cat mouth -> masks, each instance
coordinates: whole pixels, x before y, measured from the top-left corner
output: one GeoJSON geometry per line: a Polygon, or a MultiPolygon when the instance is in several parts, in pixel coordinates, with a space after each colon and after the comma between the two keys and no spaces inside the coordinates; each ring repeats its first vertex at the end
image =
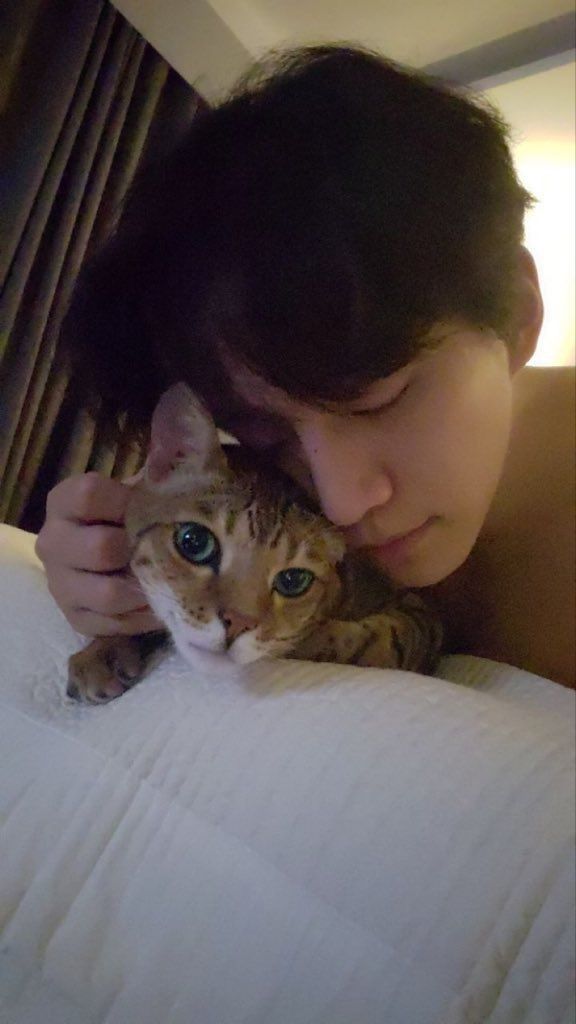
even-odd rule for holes
{"type": "Polygon", "coordinates": [[[215,655],[225,657],[229,657],[229,647],[223,642],[212,645],[203,645],[193,640],[184,640],[185,647],[193,653],[198,652],[208,655],[215,655]]]}
{"type": "Polygon", "coordinates": [[[241,667],[252,663],[264,657],[266,653],[253,647],[248,647],[243,644],[238,644],[236,640],[229,644],[223,643],[219,646],[203,646],[191,640],[185,640],[183,653],[185,657],[188,652],[193,659],[199,657],[203,660],[206,659],[209,663],[241,667]]]}
{"type": "Polygon", "coordinates": [[[210,674],[225,674],[229,676],[231,671],[234,667],[232,660],[225,651],[215,651],[205,650],[191,645],[189,650],[190,656],[187,660],[195,668],[199,669],[200,671],[204,670],[210,674]]]}

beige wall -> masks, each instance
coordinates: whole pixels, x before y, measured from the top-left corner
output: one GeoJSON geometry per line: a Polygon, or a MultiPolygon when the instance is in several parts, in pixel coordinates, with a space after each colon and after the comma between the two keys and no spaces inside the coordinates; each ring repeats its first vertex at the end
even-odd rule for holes
{"type": "Polygon", "coordinates": [[[210,101],[217,101],[244,70],[252,59],[249,52],[229,27],[214,10],[208,0],[114,0],[116,7],[144,37],[181,75],[210,101]]]}
{"type": "Polygon", "coordinates": [[[420,67],[486,44],[567,14],[573,10],[573,0],[482,0],[482,4],[464,0],[112,0],[118,9],[187,81],[192,83],[211,100],[219,99],[254,57],[272,47],[332,40],[351,40],[371,46],[393,59],[420,67]]]}
{"type": "Polygon", "coordinates": [[[537,72],[506,83],[484,88],[485,93],[500,109],[513,128],[515,159],[521,180],[539,201],[528,215],[526,225],[526,244],[533,254],[538,265],[545,306],[545,318],[539,346],[533,362],[540,365],[573,365],[575,361],[575,291],[576,263],[575,206],[576,172],[575,164],[576,68],[573,57],[569,62],[557,67],[545,67],[537,72]]]}

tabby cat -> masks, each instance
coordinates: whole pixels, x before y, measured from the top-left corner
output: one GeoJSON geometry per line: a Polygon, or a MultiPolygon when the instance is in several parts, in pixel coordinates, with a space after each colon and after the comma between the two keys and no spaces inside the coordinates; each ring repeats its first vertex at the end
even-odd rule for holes
{"type": "Polygon", "coordinates": [[[211,417],[185,384],[176,384],[161,397],[152,420],[150,449],[144,469],[134,478],[125,523],[132,546],[131,567],[155,613],[167,630],[135,636],[99,637],[69,660],[68,696],[98,704],[114,698],[138,681],[173,643],[189,663],[204,670],[246,664],[266,656],[425,671],[433,670],[442,638],[438,622],[415,593],[397,591],[385,576],[357,553],[346,552],[343,538],[290,479],[259,463],[257,457],[236,444],[223,448],[211,417]]]}

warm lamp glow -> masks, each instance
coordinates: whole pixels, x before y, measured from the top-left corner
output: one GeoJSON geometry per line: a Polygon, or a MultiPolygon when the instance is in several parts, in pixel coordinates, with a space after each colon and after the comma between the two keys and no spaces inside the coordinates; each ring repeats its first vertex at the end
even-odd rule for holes
{"type": "Polygon", "coordinates": [[[537,201],[526,217],[526,246],[532,252],[538,268],[545,309],[544,323],[536,353],[530,363],[537,365],[572,365],[575,361],[575,285],[576,267],[575,196],[576,178],[574,133],[576,84],[574,54],[566,54],[557,65],[549,66],[547,60],[528,67],[523,75],[501,83],[484,80],[483,91],[504,115],[512,129],[514,156],[520,179],[537,201]]]}
{"type": "Polygon", "coordinates": [[[531,361],[532,365],[569,365],[575,362],[575,284],[576,270],[575,247],[575,218],[576,214],[574,160],[574,149],[568,145],[535,144],[526,142],[518,146],[515,152],[516,163],[521,180],[538,201],[526,218],[526,245],[534,257],[538,267],[545,308],[545,317],[537,351],[531,361]]]}

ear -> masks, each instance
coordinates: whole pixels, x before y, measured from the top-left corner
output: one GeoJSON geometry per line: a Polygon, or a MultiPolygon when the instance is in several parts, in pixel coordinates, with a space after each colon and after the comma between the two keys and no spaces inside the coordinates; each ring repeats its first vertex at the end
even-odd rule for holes
{"type": "Polygon", "coordinates": [[[510,369],[513,374],[525,366],[534,354],[542,325],[544,313],[543,303],[536,265],[530,252],[523,245],[519,251],[517,297],[517,305],[513,346],[510,353],[510,369]]]}
{"type": "Polygon", "coordinates": [[[220,444],[216,427],[208,411],[187,385],[181,382],[167,390],[160,398],[152,417],[150,447],[144,469],[146,478],[153,483],[162,483],[183,469],[196,472],[226,467],[226,460],[220,444]]]}

